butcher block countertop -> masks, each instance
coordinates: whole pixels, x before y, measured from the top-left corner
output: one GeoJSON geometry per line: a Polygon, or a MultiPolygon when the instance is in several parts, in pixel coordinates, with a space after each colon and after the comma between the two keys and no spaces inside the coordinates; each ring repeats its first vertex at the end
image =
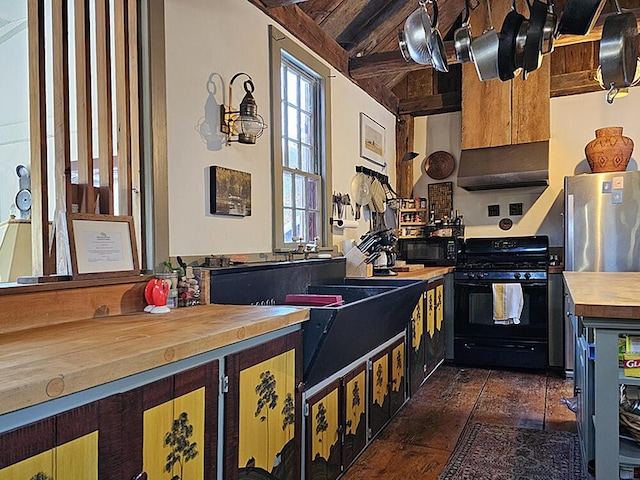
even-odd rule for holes
{"type": "Polygon", "coordinates": [[[575,305],[574,313],[579,316],[590,317],[629,319],[640,319],[640,272],[571,272],[565,271],[563,275],[570,295],[575,305]]]}
{"type": "Polygon", "coordinates": [[[303,322],[309,318],[309,309],[290,306],[260,306],[204,305],[177,309],[165,314],[138,313],[83,320],[0,335],[0,415],[116,380],[170,363],[303,322]]]}
{"type": "Polygon", "coordinates": [[[417,270],[406,272],[399,272],[397,278],[414,279],[427,280],[450,273],[454,271],[454,266],[439,266],[437,267],[427,267],[417,270]]]}

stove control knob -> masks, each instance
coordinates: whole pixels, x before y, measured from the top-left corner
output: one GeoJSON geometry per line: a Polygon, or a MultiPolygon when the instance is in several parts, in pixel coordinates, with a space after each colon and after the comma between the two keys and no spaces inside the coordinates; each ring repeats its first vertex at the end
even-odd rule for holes
{"type": "Polygon", "coordinates": [[[527,280],[531,278],[531,274],[528,272],[524,274],[525,279],[527,279],[527,280]]]}
{"type": "Polygon", "coordinates": [[[480,279],[484,278],[487,275],[483,272],[479,272],[481,273],[478,273],[477,278],[480,279]]]}
{"type": "Polygon", "coordinates": [[[516,279],[520,279],[521,276],[520,273],[514,273],[514,278],[516,279]]]}

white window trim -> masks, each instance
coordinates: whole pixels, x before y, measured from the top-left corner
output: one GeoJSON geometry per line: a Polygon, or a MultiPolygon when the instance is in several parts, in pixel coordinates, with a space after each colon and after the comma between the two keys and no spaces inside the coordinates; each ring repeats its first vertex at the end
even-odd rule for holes
{"type": "MultiPolygon", "coordinates": [[[[292,247],[294,243],[285,243],[282,237],[283,221],[283,203],[282,194],[283,188],[282,171],[281,112],[280,90],[281,82],[281,51],[283,50],[319,75],[324,78],[324,98],[320,106],[324,138],[320,140],[322,147],[321,176],[323,180],[321,184],[321,200],[323,208],[321,221],[320,246],[328,246],[330,242],[331,229],[329,223],[331,212],[332,188],[331,149],[331,81],[330,68],[304,49],[271,24],[269,30],[271,74],[271,117],[272,153],[273,218],[273,245],[275,249],[292,247]]],[[[303,239],[308,242],[313,239],[303,239]]]]}

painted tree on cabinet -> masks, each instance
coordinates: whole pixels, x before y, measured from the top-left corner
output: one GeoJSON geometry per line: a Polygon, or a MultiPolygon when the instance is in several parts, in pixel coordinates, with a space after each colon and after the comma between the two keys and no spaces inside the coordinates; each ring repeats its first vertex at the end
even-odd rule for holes
{"type": "Polygon", "coordinates": [[[247,463],[251,460],[251,478],[265,478],[282,480],[293,479],[292,459],[294,455],[294,434],[287,426],[295,423],[295,404],[293,394],[295,390],[295,350],[290,350],[240,372],[240,402],[238,466],[240,478],[248,478],[247,463]],[[274,422],[271,417],[279,412],[275,409],[281,405],[282,422],[274,422]],[[252,413],[248,414],[249,407],[252,413]]]}
{"type": "Polygon", "coordinates": [[[197,442],[192,442],[188,439],[193,436],[193,426],[189,424],[187,412],[182,412],[177,419],[174,419],[171,431],[166,433],[164,443],[165,447],[170,447],[171,451],[167,456],[167,462],[165,465],[165,471],[169,473],[173,472],[176,463],[180,470],[180,474],[172,476],[171,480],[184,480],[184,467],[187,462],[193,459],[198,455],[197,442]]]}

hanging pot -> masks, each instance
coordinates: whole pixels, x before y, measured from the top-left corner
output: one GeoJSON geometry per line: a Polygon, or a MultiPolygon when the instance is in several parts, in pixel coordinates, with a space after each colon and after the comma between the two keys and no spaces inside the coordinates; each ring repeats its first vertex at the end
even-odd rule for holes
{"type": "Polygon", "coordinates": [[[438,11],[437,0],[433,0],[433,17],[431,27],[430,44],[429,42],[433,67],[440,72],[446,73],[449,71],[446,53],[443,41],[440,33],[438,29],[438,11]]]}
{"type": "Polygon", "coordinates": [[[469,24],[469,6],[468,1],[465,1],[465,16],[461,27],[454,32],[454,47],[457,60],[461,63],[466,63],[472,61],[471,50],[470,49],[472,38],[471,28],[469,24]]]}
{"type": "Polygon", "coordinates": [[[565,34],[586,35],[591,29],[595,23],[607,0],[568,0],[562,13],[558,28],[558,34],[565,34]]]}
{"type": "Polygon", "coordinates": [[[487,0],[487,6],[490,26],[482,35],[473,39],[471,43],[471,53],[479,79],[483,81],[499,78],[498,59],[499,40],[498,33],[495,31],[491,17],[490,0],[487,0]]]}
{"type": "Polygon", "coordinates": [[[608,90],[607,101],[611,104],[621,88],[625,88],[632,85],[636,71],[638,51],[637,44],[637,38],[638,34],[636,16],[631,12],[622,12],[616,2],[618,13],[607,17],[604,23],[600,45],[599,58],[603,83],[608,90]]]}
{"type": "Polygon", "coordinates": [[[517,36],[523,21],[525,20],[524,16],[517,12],[515,0],[512,1],[512,9],[507,14],[503,22],[502,28],[499,35],[499,43],[498,58],[499,76],[502,81],[506,81],[513,78],[518,68],[515,63],[516,49],[516,42],[517,36]]]}
{"type": "Polygon", "coordinates": [[[542,62],[542,53],[543,31],[547,18],[547,5],[539,0],[533,0],[533,3],[529,5],[530,14],[524,50],[523,63],[523,79],[525,79],[529,73],[538,69],[542,62]]]}
{"type": "Polygon", "coordinates": [[[554,52],[554,42],[557,35],[557,26],[558,28],[557,16],[554,10],[554,0],[548,0],[547,9],[546,20],[543,27],[542,40],[542,55],[554,52]]]}
{"type": "Polygon", "coordinates": [[[412,60],[417,63],[425,65],[431,65],[432,61],[430,48],[431,28],[431,21],[424,2],[420,2],[420,7],[410,14],[407,18],[405,22],[403,31],[399,35],[399,47],[406,61],[412,60]]]}
{"type": "Polygon", "coordinates": [[[514,65],[515,65],[516,70],[523,68],[524,58],[524,51],[526,40],[526,36],[529,24],[529,20],[524,19],[521,24],[515,39],[514,65]]]}

